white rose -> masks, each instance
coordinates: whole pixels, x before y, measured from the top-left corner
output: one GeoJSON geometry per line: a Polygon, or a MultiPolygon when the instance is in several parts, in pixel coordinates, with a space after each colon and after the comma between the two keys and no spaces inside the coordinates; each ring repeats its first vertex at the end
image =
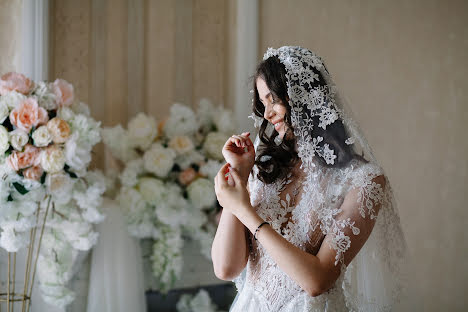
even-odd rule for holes
{"type": "Polygon", "coordinates": [[[171,139],[169,143],[169,147],[175,150],[177,154],[182,155],[180,154],[185,154],[189,152],[194,149],[194,145],[190,138],[186,136],[176,136],[171,139]]]}
{"type": "Polygon", "coordinates": [[[1,102],[0,103],[0,124],[4,122],[5,120],[9,115],[9,109],[7,105],[5,103],[1,102]]]}
{"type": "Polygon", "coordinates": [[[71,107],[72,109],[75,114],[79,114],[84,115],[88,117],[90,117],[90,112],[89,107],[86,103],[80,102],[76,102],[71,105],[71,107]]]}
{"type": "Polygon", "coordinates": [[[138,189],[140,193],[146,202],[153,204],[157,204],[157,203],[162,201],[167,190],[164,184],[161,180],[153,178],[146,177],[140,179],[138,185],[138,189]]]}
{"type": "Polygon", "coordinates": [[[41,156],[41,165],[45,172],[54,173],[61,171],[64,167],[65,163],[65,156],[63,151],[60,147],[53,145],[42,151],[41,156]]]}
{"type": "Polygon", "coordinates": [[[68,140],[65,144],[65,152],[66,162],[68,166],[73,169],[73,171],[79,175],[85,171],[87,167],[91,160],[91,147],[87,144],[78,140],[78,133],[74,133],[68,140]]]}
{"type": "Polygon", "coordinates": [[[159,220],[166,224],[171,226],[171,228],[177,227],[186,222],[186,211],[190,206],[188,201],[183,197],[182,190],[177,184],[168,184],[165,194],[164,199],[159,202],[155,210],[155,214],[159,220]]]}
{"type": "Polygon", "coordinates": [[[138,182],[138,176],[144,172],[144,163],[143,159],[139,158],[138,158],[128,162],[125,168],[122,172],[120,176],[120,180],[122,185],[127,186],[135,186],[138,182]]]}
{"type": "Polygon", "coordinates": [[[68,122],[74,118],[75,116],[74,112],[68,107],[62,107],[57,110],[57,117],[63,120],[68,122]]]}
{"type": "Polygon", "coordinates": [[[18,128],[9,133],[9,137],[11,144],[15,150],[21,151],[25,145],[26,145],[29,140],[29,138],[28,134],[24,131],[18,128]]]}
{"type": "Polygon", "coordinates": [[[228,136],[223,133],[219,132],[212,132],[207,135],[203,148],[208,156],[214,158],[218,160],[223,160],[222,149],[224,145],[228,138],[228,136]]]}
{"type": "Polygon", "coordinates": [[[184,225],[187,230],[193,235],[195,235],[200,231],[200,227],[202,227],[208,220],[207,215],[202,210],[198,209],[192,205],[184,211],[184,216],[186,220],[184,221],[184,225]]]}
{"type": "Polygon", "coordinates": [[[139,113],[139,114],[130,120],[128,124],[128,129],[129,133],[130,143],[134,146],[140,147],[145,150],[149,148],[158,133],[157,125],[155,119],[152,117],[148,116],[143,113],[139,113]]]}
{"type": "Polygon", "coordinates": [[[145,169],[155,174],[160,177],[166,177],[169,172],[173,166],[176,155],[175,151],[169,148],[164,148],[161,144],[157,143],[152,145],[152,147],[143,155],[145,169]]]}
{"type": "Polygon", "coordinates": [[[236,126],[234,122],[234,117],[231,112],[222,108],[220,108],[215,118],[214,117],[214,122],[218,131],[228,134],[234,133],[236,129],[236,126]]]}
{"type": "Polygon", "coordinates": [[[2,154],[6,152],[8,150],[9,146],[9,136],[8,131],[5,127],[0,125],[0,154],[2,154]]]}
{"type": "Polygon", "coordinates": [[[204,161],[206,159],[205,158],[202,154],[195,150],[192,150],[186,154],[180,155],[176,157],[175,161],[176,165],[177,163],[181,169],[184,170],[191,166],[193,164],[198,164],[204,161]]]}
{"type": "Polygon", "coordinates": [[[69,121],[70,126],[73,133],[78,133],[80,141],[84,142],[92,146],[96,144],[101,140],[100,131],[100,122],[95,121],[93,118],[88,117],[84,115],[78,114],[80,115],[75,115],[75,117],[69,121]]]}
{"type": "Polygon", "coordinates": [[[211,180],[216,176],[218,172],[221,168],[222,167],[222,163],[218,161],[209,159],[207,163],[203,164],[200,168],[200,173],[207,177],[211,180]]]}
{"type": "Polygon", "coordinates": [[[48,83],[42,82],[37,83],[37,87],[34,92],[37,98],[37,101],[39,105],[47,110],[55,110],[57,107],[56,96],[49,87],[48,83]]]}
{"type": "Polygon", "coordinates": [[[197,118],[200,125],[206,130],[211,128],[212,127],[213,115],[215,111],[216,111],[214,106],[210,100],[206,98],[201,98],[203,99],[200,99],[197,111],[197,118]]]}
{"type": "Polygon", "coordinates": [[[34,141],[34,145],[38,147],[44,147],[48,145],[52,140],[51,136],[48,130],[47,126],[41,126],[35,130],[32,135],[32,137],[34,141]]]}
{"type": "Polygon", "coordinates": [[[187,190],[189,199],[196,208],[202,209],[207,208],[211,208],[215,204],[216,196],[214,190],[214,186],[212,182],[203,178],[199,178],[193,182],[188,186],[187,190]]]}
{"type": "Polygon", "coordinates": [[[71,199],[73,194],[72,192],[74,184],[74,180],[70,178],[68,174],[62,173],[56,173],[52,174],[47,174],[45,183],[47,187],[48,191],[53,197],[55,202],[60,204],[64,204],[68,203],[71,199]]]}
{"type": "Polygon", "coordinates": [[[169,138],[180,135],[186,135],[194,133],[198,128],[198,124],[196,116],[192,109],[186,106],[179,103],[175,103],[171,108],[170,112],[170,116],[164,126],[164,131],[169,138]]]}
{"type": "Polygon", "coordinates": [[[121,125],[119,125],[111,128],[102,128],[101,133],[104,144],[109,148],[113,156],[121,160],[126,163],[130,161],[139,157],[138,153],[131,147],[128,131],[124,130],[121,125]]]}
{"type": "Polygon", "coordinates": [[[138,191],[133,188],[127,187],[122,187],[116,199],[119,203],[121,207],[125,209],[126,213],[134,214],[138,214],[144,212],[146,205],[145,201],[142,196],[138,191]]]}
{"type": "Polygon", "coordinates": [[[12,91],[6,94],[7,95],[0,96],[0,104],[4,104],[8,107],[10,111],[14,109],[18,105],[22,102],[28,98],[22,94],[15,91],[12,91]]]}

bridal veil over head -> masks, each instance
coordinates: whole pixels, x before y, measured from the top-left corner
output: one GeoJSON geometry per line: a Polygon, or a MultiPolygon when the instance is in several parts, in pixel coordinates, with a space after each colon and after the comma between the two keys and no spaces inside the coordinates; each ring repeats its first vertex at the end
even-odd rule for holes
{"type": "MultiPolygon", "coordinates": [[[[351,113],[337,89],[321,58],[309,50],[301,47],[287,46],[277,49],[268,48],[263,60],[276,56],[285,67],[292,126],[297,140],[298,154],[302,162],[302,169],[306,177],[303,187],[303,201],[320,204],[313,208],[319,220],[317,224],[325,236],[332,238],[327,242],[336,252],[335,265],[342,265],[342,274],[337,281],[337,287],[342,289],[347,309],[355,311],[386,311],[391,309],[403,286],[403,269],[407,256],[407,249],[392,189],[362,132],[351,116],[351,113]],[[344,213],[337,207],[330,206],[330,199],[340,192],[339,185],[349,184],[356,191],[359,204],[354,212],[344,213]],[[343,264],[345,255],[353,248],[351,238],[365,231],[362,219],[375,221],[371,234],[362,248],[347,267],[343,264]],[[350,146],[367,161],[365,166],[346,167],[335,166],[340,159],[340,146],[350,146]],[[348,136],[343,138],[344,144],[332,144],[319,134],[333,126],[337,122],[341,122],[348,136]],[[373,178],[383,175],[385,180],[384,186],[374,182],[373,178]],[[326,83],[317,83],[320,75],[326,83]],[[317,161],[319,157],[324,161],[317,161]]],[[[257,124],[263,122],[262,118],[254,116],[257,124]]],[[[255,145],[259,144],[258,136],[255,145]]]]}

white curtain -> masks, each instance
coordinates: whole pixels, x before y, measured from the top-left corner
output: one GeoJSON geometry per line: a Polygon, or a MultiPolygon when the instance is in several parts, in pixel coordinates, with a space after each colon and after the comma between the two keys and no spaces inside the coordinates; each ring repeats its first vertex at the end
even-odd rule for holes
{"type": "Polygon", "coordinates": [[[109,199],[105,199],[103,206],[103,211],[107,216],[103,223],[99,224],[97,229],[100,233],[98,244],[94,248],[92,254],[87,312],[117,312],[121,311],[146,312],[145,292],[144,288],[142,260],[139,242],[135,239],[129,236],[124,218],[119,206],[113,201],[109,199]]]}

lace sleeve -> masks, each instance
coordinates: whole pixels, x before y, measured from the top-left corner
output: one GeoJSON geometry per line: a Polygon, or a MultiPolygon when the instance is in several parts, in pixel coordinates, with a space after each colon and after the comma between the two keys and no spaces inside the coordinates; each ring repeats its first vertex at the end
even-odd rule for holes
{"type": "Polygon", "coordinates": [[[357,178],[355,178],[340,207],[329,221],[325,238],[322,247],[328,245],[329,248],[321,248],[319,253],[335,253],[335,266],[340,262],[348,265],[365,243],[371,233],[381,206],[384,200],[384,191],[386,183],[386,179],[384,175],[368,174],[361,175],[357,178]]]}

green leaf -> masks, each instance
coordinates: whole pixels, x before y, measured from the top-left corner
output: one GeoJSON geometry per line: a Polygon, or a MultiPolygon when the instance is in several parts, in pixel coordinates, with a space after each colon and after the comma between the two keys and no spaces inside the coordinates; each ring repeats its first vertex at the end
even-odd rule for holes
{"type": "Polygon", "coordinates": [[[29,192],[24,186],[17,182],[14,182],[13,185],[18,192],[22,195],[24,195],[29,192]]]}
{"type": "Polygon", "coordinates": [[[40,183],[43,184],[45,183],[45,181],[47,173],[45,172],[44,172],[41,177],[40,179],[40,183]]]}
{"type": "Polygon", "coordinates": [[[78,178],[78,177],[74,172],[70,171],[70,167],[67,165],[64,166],[64,171],[69,174],[70,177],[73,178],[78,178]]]}

